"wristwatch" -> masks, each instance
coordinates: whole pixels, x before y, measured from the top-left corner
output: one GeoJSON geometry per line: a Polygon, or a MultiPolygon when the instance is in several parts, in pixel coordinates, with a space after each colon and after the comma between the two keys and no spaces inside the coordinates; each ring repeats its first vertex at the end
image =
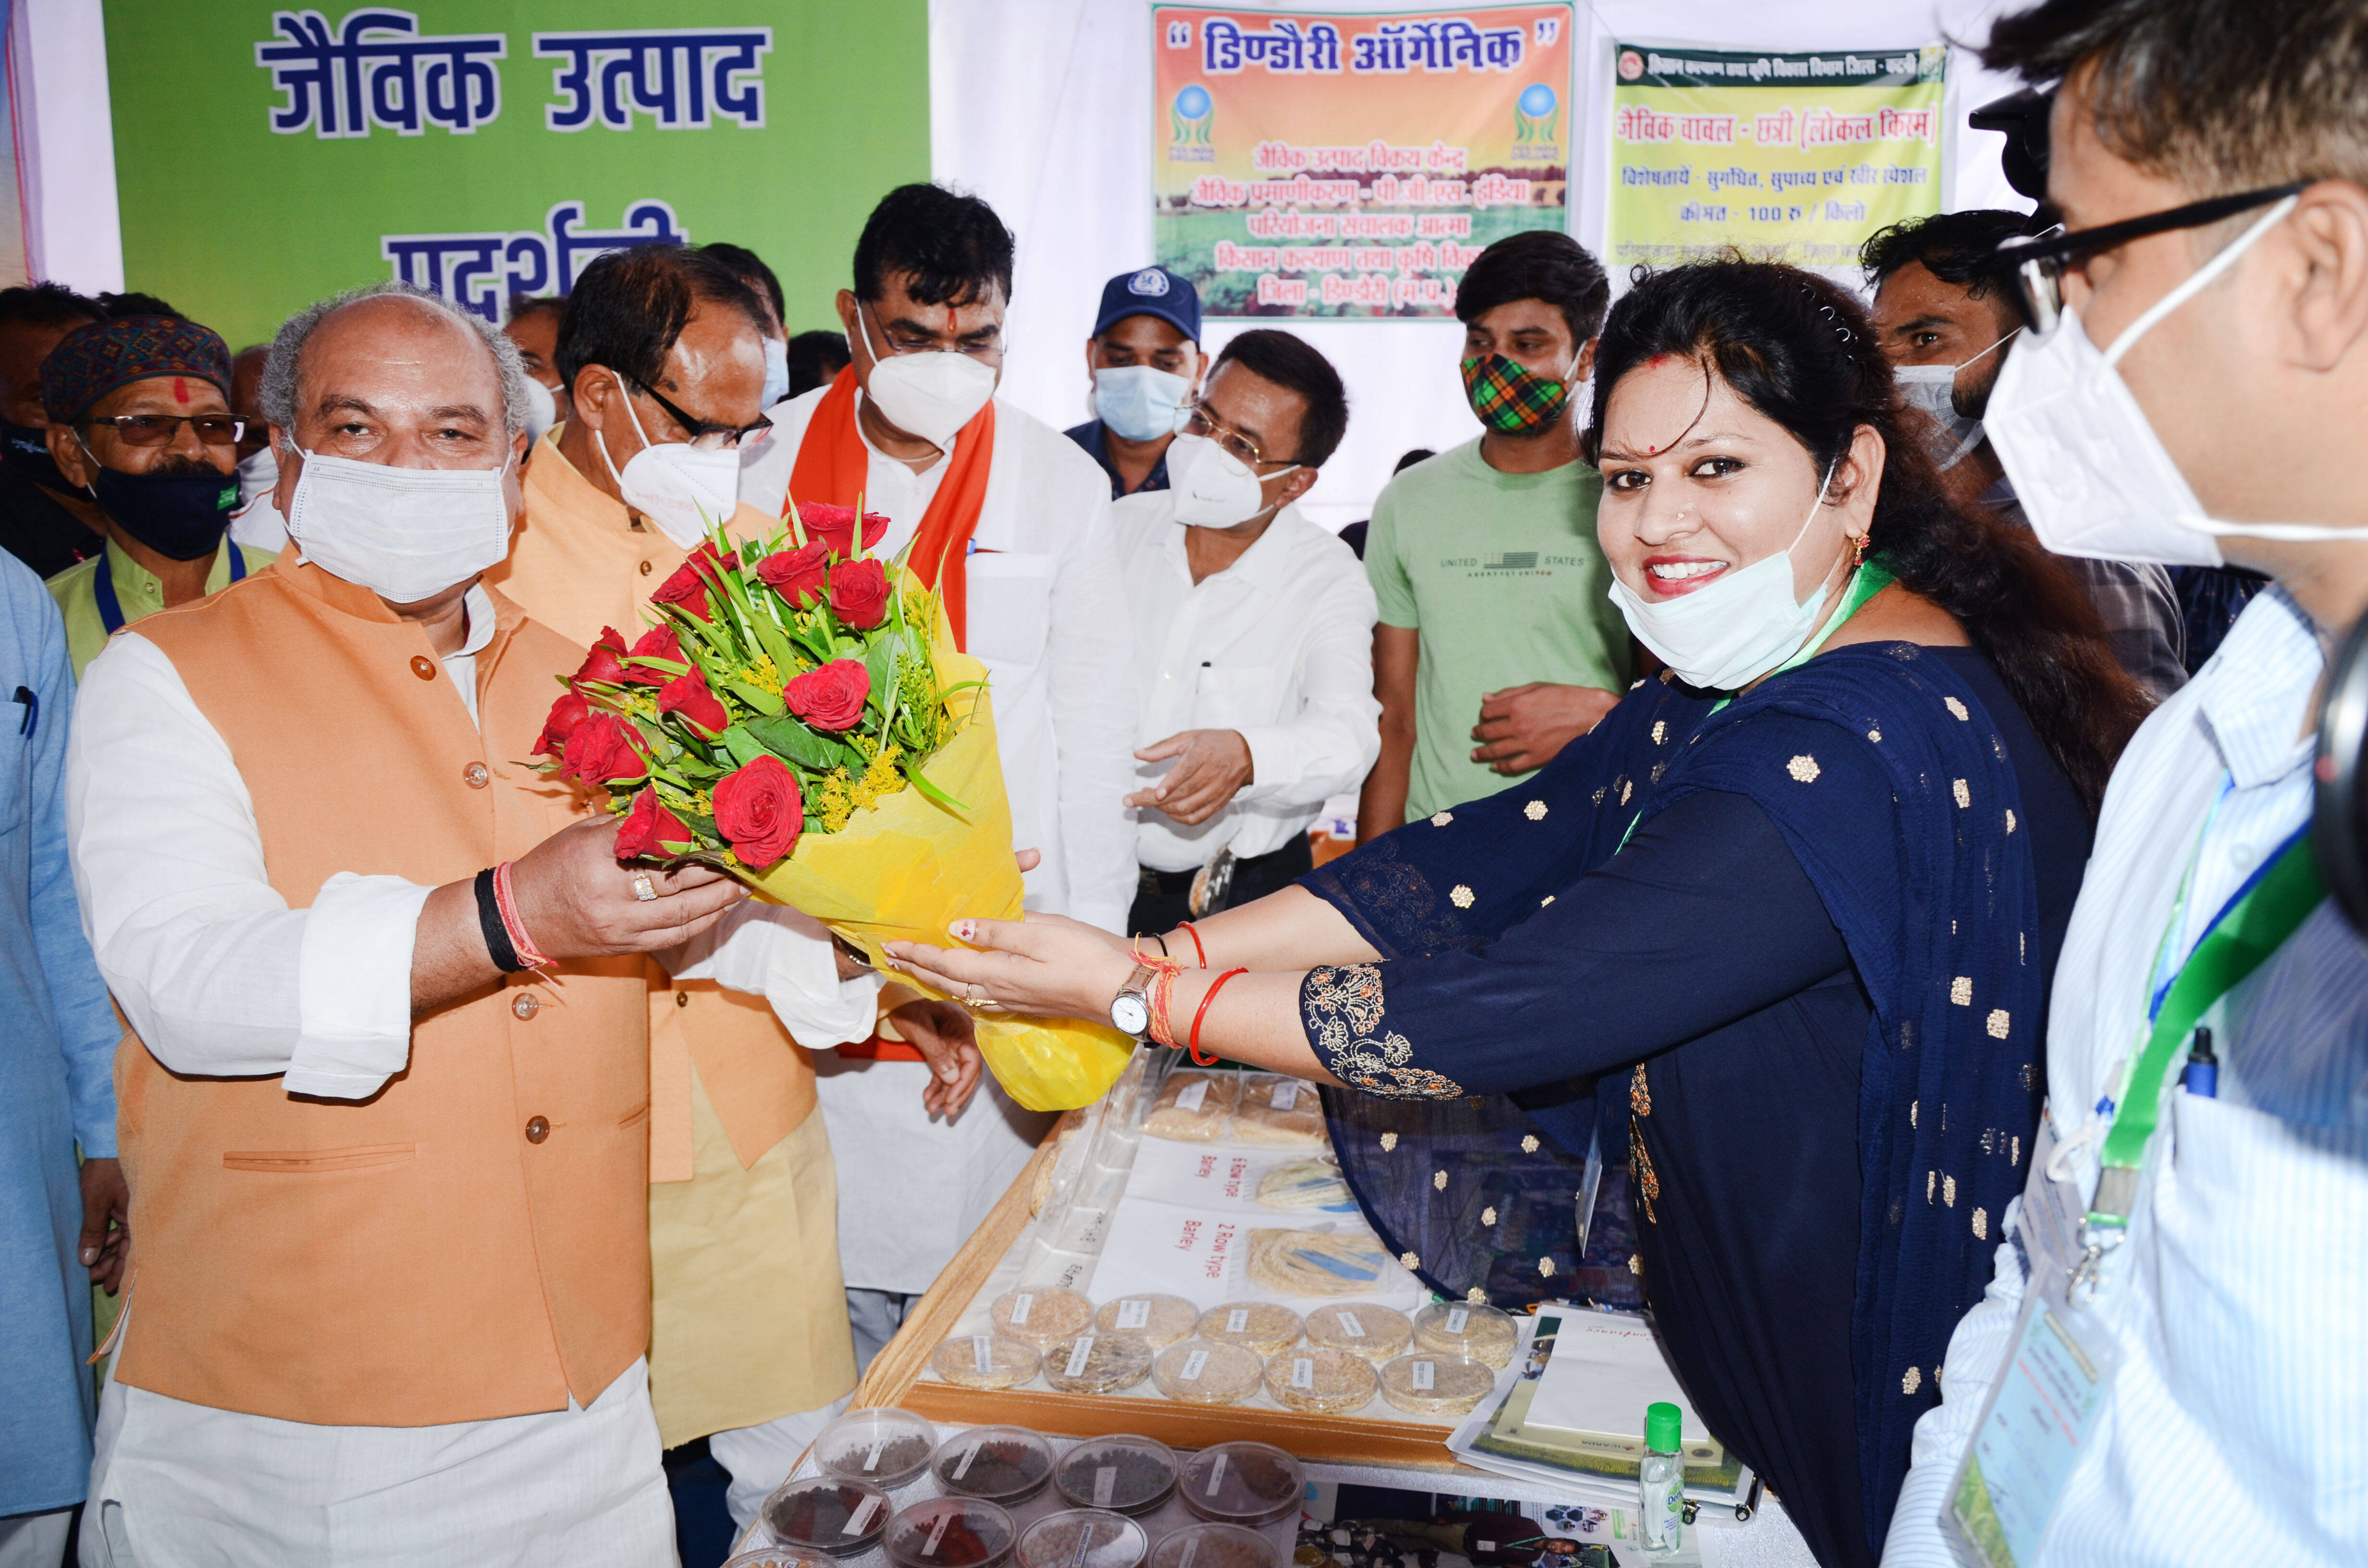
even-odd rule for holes
{"type": "Polygon", "coordinates": [[[1147,993],[1154,971],[1146,966],[1138,964],[1110,1004],[1110,1016],[1113,1028],[1140,1040],[1147,1037],[1150,1022],[1150,1010],[1147,993]]]}

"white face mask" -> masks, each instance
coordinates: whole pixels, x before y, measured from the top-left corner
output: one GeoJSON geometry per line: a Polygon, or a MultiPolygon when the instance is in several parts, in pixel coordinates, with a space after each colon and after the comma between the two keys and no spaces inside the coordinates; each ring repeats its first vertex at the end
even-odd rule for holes
{"type": "Polygon", "coordinates": [[[2100,355],[2068,304],[2054,328],[2014,355],[2004,369],[1986,415],[1988,432],[2041,543],[2061,555],[2218,567],[2224,559],[2213,537],[2235,535],[2300,543],[2368,538],[2368,528],[2333,528],[2303,524],[2229,522],[2209,517],[2115,367],[2142,335],[2217,278],[2297,204],[2290,196],[2135,320],[2100,355]]]}
{"type": "MultiPolygon", "coordinates": [[[[1167,454],[1170,486],[1175,497],[1175,521],[1185,526],[1224,529],[1248,521],[1269,509],[1264,502],[1261,479],[1250,467],[1209,437],[1178,433],[1167,454]]],[[[1274,479],[1296,471],[1296,464],[1266,477],[1274,479]]]]}
{"type": "Polygon", "coordinates": [[[2017,328],[1964,361],[1952,365],[1918,365],[1896,367],[1893,377],[1904,402],[1925,412],[1946,433],[1944,442],[1931,453],[1940,469],[1952,468],[1980,443],[1985,430],[1981,419],[1959,412],[1953,395],[1958,372],[1995,351],[2022,329],[2017,328]]]}
{"type": "Polygon", "coordinates": [[[596,443],[626,505],[643,515],[673,543],[687,551],[696,546],[712,528],[736,511],[739,460],[736,450],[702,450],[685,443],[650,444],[620,376],[616,378],[620,401],[643,444],[620,472],[610,458],[600,432],[594,430],[596,443]]]}
{"type": "Polygon", "coordinates": [[[544,434],[558,422],[555,396],[550,388],[529,377],[525,381],[527,401],[524,412],[524,422],[529,448],[541,439],[544,434]]]}
{"type": "Polygon", "coordinates": [[[1116,435],[1132,441],[1148,441],[1173,432],[1175,413],[1192,386],[1190,379],[1149,366],[1103,367],[1094,371],[1094,413],[1116,435]]]}
{"type": "Polygon", "coordinates": [[[1807,642],[1825,606],[1824,577],[1804,602],[1794,602],[1793,551],[1816,517],[1834,471],[1829,466],[1809,514],[1793,541],[1782,551],[1739,570],[1731,569],[1708,586],[1670,599],[1656,601],[1631,590],[1615,574],[1610,593],[1634,634],[1691,687],[1734,691],[1778,666],[1807,642]]]}
{"type": "MultiPolygon", "coordinates": [[[[991,401],[999,378],[996,369],[969,355],[951,350],[877,355],[864,393],[894,426],[944,450],[950,450],[957,435],[991,401]]],[[[859,323],[864,326],[869,349],[869,326],[859,305],[859,323]]]]}
{"type": "Polygon", "coordinates": [[[257,495],[272,490],[277,484],[278,468],[274,450],[268,441],[264,447],[238,462],[236,469],[242,506],[251,501],[257,495]]]}
{"type": "Polygon", "coordinates": [[[769,409],[787,397],[790,382],[787,341],[767,337],[763,342],[765,367],[765,379],[759,407],[769,409]]]}
{"type": "Polygon", "coordinates": [[[305,460],[285,519],[288,531],[306,560],[395,604],[416,603],[475,577],[506,557],[512,525],[504,484],[510,460],[495,470],[443,470],[393,466],[315,454],[299,449],[305,460]]]}

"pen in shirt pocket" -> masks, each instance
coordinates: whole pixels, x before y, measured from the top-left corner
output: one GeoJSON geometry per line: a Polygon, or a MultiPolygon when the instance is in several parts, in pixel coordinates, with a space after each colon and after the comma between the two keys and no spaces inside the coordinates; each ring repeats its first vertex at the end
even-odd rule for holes
{"type": "Polygon", "coordinates": [[[2189,1093],[2202,1097],[2215,1098],[2218,1063],[2213,1050],[2213,1035],[2209,1027],[2198,1027],[2194,1032],[2187,1062],[2181,1073],[2181,1085],[2189,1093]]]}
{"type": "Polygon", "coordinates": [[[31,736],[37,727],[40,706],[38,694],[26,686],[18,685],[14,695],[14,700],[25,707],[26,711],[20,722],[19,736],[31,736]]]}

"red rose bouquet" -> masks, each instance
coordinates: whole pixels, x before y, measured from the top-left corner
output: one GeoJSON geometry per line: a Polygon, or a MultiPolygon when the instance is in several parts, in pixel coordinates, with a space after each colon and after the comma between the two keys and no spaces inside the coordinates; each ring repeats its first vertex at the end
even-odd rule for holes
{"type": "MultiPolygon", "coordinates": [[[[717,531],[652,596],[653,625],[632,643],[608,628],[552,709],[535,744],[545,772],[609,790],[620,858],[697,858],[742,877],[763,896],[810,913],[879,961],[884,939],[951,943],[948,924],[960,917],[1020,918],[1021,892],[984,667],[951,646],[933,593],[864,553],[884,532],[887,519],[848,507],[791,505],[786,535],[742,544],[717,531]]],[[[1133,1042],[1099,1024],[980,1017],[982,1054],[1009,1094],[1030,1109],[1067,1108],[1097,1099],[1121,1069],[1133,1042]]]]}

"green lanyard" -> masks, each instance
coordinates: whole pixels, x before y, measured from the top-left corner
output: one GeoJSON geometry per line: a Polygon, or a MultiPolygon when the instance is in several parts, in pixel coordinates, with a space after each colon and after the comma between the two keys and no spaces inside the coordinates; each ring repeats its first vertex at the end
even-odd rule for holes
{"type": "Polygon", "coordinates": [[[2290,841],[2218,915],[2169,984],[2154,999],[2152,1032],[2131,1071],[2100,1154],[2102,1170],[2087,1219],[2093,1227],[2123,1228],[2134,1205],[2139,1166],[2160,1114],[2161,1089],[2172,1061],[2209,1007],[2274,953],[2326,896],[2306,829],[2290,841]]]}

